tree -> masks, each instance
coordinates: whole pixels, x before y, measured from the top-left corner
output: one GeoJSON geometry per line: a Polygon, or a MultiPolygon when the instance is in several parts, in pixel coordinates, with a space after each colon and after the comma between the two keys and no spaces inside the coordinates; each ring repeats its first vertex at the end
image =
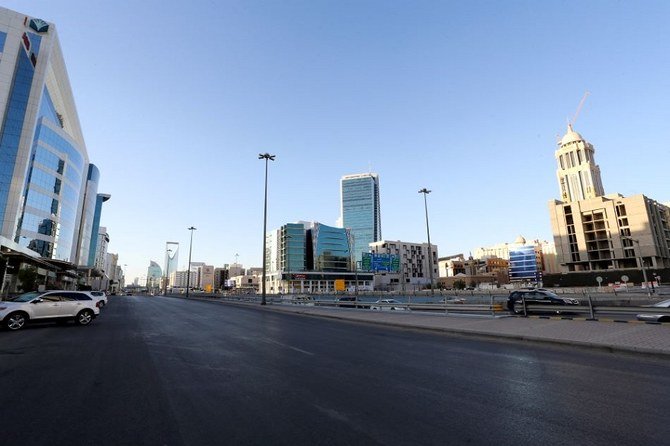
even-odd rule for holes
{"type": "Polygon", "coordinates": [[[18,274],[18,278],[21,284],[20,289],[24,292],[33,291],[37,291],[37,281],[38,275],[37,270],[34,266],[29,266],[19,270],[18,274]]]}
{"type": "Polygon", "coordinates": [[[455,280],[453,284],[453,288],[457,290],[461,290],[465,289],[466,285],[465,281],[461,279],[457,279],[459,280],[455,280]]]}

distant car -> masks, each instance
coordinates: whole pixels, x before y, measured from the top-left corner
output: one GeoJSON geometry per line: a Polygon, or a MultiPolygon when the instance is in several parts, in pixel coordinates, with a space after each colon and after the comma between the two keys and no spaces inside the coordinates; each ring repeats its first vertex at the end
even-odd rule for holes
{"type": "Polygon", "coordinates": [[[106,293],[102,291],[87,291],[87,292],[97,304],[99,308],[106,306],[108,301],[106,293]]]}
{"type": "MultiPolygon", "coordinates": [[[[580,304],[577,299],[560,297],[551,291],[535,289],[537,290],[519,290],[511,292],[508,300],[507,307],[510,312],[514,314],[523,314],[523,299],[527,306],[534,305],[542,305],[558,307],[569,306],[576,306],[580,304]]],[[[539,310],[542,311],[549,311],[559,313],[567,311],[565,309],[555,309],[539,310]]]]}
{"type": "Polygon", "coordinates": [[[31,292],[22,294],[8,301],[0,301],[0,319],[6,328],[13,331],[23,328],[27,322],[52,321],[64,322],[72,320],[78,325],[89,325],[100,312],[99,308],[89,294],[79,291],[47,291],[45,292],[31,292]]]}
{"type": "Polygon", "coordinates": [[[381,299],[372,304],[370,308],[373,310],[378,310],[382,311],[383,310],[404,311],[409,309],[406,305],[394,299],[381,299]]]}
{"type": "Polygon", "coordinates": [[[354,296],[344,296],[346,297],[341,297],[337,299],[336,303],[338,307],[351,308],[356,308],[369,309],[371,305],[363,305],[361,301],[354,296]]]}
{"type": "MultiPolygon", "coordinates": [[[[636,318],[641,321],[662,322],[670,322],[670,314],[666,313],[666,314],[641,313],[643,314],[637,314],[636,318]]],[[[651,308],[670,308],[670,299],[665,300],[649,306],[651,308]]]]}
{"type": "Polygon", "coordinates": [[[306,295],[298,295],[291,298],[293,299],[290,300],[292,304],[302,305],[313,306],[315,305],[314,300],[312,296],[306,295]]]}

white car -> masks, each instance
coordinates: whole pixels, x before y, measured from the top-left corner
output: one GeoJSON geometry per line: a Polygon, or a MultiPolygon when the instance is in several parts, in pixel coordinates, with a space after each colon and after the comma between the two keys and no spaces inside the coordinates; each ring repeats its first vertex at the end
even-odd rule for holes
{"type": "Polygon", "coordinates": [[[373,310],[401,310],[399,311],[409,310],[409,308],[404,304],[394,299],[381,299],[372,304],[370,308],[373,310]]]}
{"type": "Polygon", "coordinates": [[[36,321],[57,321],[62,322],[72,320],[78,325],[89,325],[100,312],[96,302],[86,292],[76,291],[48,291],[44,292],[31,292],[22,294],[8,301],[0,301],[0,320],[7,329],[14,331],[23,328],[26,323],[36,321]]]}
{"type": "MultiPolygon", "coordinates": [[[[670,313],[643,313],[641,314],[637,314],[637,319],[641,321],[660,322],[670,322],[670,313]]],[[[668,299],[649,306],[651,308],[670,308],[670,299],[668,299]]]]}
{"type": "Polygon", "coordinates": [[[106,293],[103,291],[86,291],[86,293],[90,295],[94,301],[96,301],[98,307],[101,308],[107,305],[108,299],[106,293]]]}

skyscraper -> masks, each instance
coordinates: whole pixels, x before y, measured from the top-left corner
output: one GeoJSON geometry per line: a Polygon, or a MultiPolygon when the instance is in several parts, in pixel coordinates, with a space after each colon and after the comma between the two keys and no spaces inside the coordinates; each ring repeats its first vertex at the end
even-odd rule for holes
{"type": "Polygon", "coordinates": [[[353,257],[356,262],[360,261],[363,252],[369,252],[369,244],[381,240],[380,196],[379,189],[379,178],[377,174],[370,173],[342,176],[341,181],[341,223],[344,228],[349,228],[354,239],[353,257]]]}
{"type": "Polygon", "coordinates": [[[85,265],[90,262],[94,225],[95,199],[97,192],[98,172],[95,167],[89,168],[88,156],[55,26],[42,20],[0,7],[0,128],[0,240],[4,244],[35,251],[42,257],[85,265]],[[89,200],[83,199],[88,190],[89,200]]]}

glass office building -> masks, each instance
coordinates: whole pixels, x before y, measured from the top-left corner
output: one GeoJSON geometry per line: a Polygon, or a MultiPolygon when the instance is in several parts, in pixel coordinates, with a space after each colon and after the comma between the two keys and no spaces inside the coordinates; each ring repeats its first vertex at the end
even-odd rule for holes
{"type": "Polygon", "coordinates": [[[343,228],[350,228],[354,243],[353,250],[354,261],[359,262],[364,252],[369,252],[369,244],[381,240],[382,236],[381,229],[379,183],[379,175],[372,173],[348,175],[341,178],[341,221],[343,228]]]}
{"type": "Polygon", "coordinates": [[[509,264],[508,268],[510,282],[524,282],[537,284],[541,282],[541,265],[538,261],[536,250],[534,245],[523,245],[510,248],[509,253],[509,264]]]}
{"type": "Polygon", "coordinates": [[[281,258],[281,266],[284,271],[289,272],[301,272],[306,270],[306,243],[305,228],[302,223],[289,223],[281,227],[280,233],[281,258]]]}
{"type": "Polygon", "coordinates": [[[62,53],[54,25],[4,8],[0,8],[0,161],[0,236],[44,257],[84,265],[89,264],[94,240],[95,199],[99,177],[99,170],[90,164],[62,53]],[[91,193],[85,199],[87,189],[91,193]]]}
{"type": "Polygon", "coordinates": [[[307,265],[310,270],[326,272],[348,272],[353,270],[352,259],[352,243],[350,229],[332,227],[318,223],[314,223],[311,229],[307,230],[307,265]]]}

